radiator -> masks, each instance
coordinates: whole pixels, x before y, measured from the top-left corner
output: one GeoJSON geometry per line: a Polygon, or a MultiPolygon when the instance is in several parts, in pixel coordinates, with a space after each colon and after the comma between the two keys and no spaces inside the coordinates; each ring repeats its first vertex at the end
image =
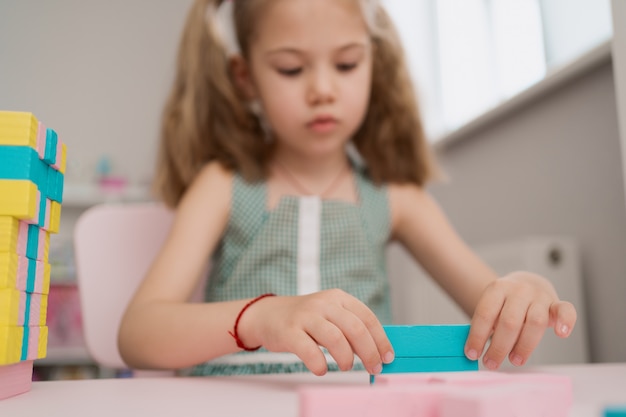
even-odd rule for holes
{"type": "MultiPolygon", "coordinates": [[[[581,264],[578,248],[574,240],[566,237],[529,237],[514,241],[473,247],[474,251],[501,276],[517,270],[523,270],[540,274],[552,282],[561,298],[572,302],[577,309],[578,319],[575,329],[568,339],[559,339],[549,328],[528,362],[529,365],[584,363],[589,361],[586,316],[583,294],[581,264]]],[[[392,296],[394,321],[399,324],[436,324],[469,323],[469,319],[455,303],[436,284],[398,244],[391,244],[387,253],[388,269],[392,296]]],[[[506,361],[505,368],[512,366],[506,361]]]]}

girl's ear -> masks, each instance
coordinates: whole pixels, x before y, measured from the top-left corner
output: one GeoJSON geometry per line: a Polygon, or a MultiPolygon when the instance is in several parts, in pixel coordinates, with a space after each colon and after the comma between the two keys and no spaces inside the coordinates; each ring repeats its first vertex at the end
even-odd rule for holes
{"type": "Polygon", "coordinates": [[[230,58],[230,65],[234,81],[238,89],[245,99],[252,100],[257,98],[257,94],[250,69],[250,68],[246,60],[240,55],[236,55],[230,58]]]}

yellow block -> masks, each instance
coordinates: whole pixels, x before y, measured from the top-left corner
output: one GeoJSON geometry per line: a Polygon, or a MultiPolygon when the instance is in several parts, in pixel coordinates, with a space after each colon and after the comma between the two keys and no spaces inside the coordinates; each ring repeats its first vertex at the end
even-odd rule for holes
{"type": "Polygon", "coordinates": [[[38,325],[42,326],[46,325],[47,317],[48,297],[47,293],[43,295],[41,295],[40,319],[38,325]]]}
{"type": "MultiPolygon", "coordinates": [[[[0,366],[7,365],[19,362],[21,358],[24,329],[22,326],[0,326],[0,366]]],[[[47,328],[46,330],[46,337],[47,335],[47,328]]]]}
{"type": "Polygon", "coordinates": [[[7,216],[16,217],[20,219],[33,219],[37,211],[37,190],[36,186],[33,182],[26,180],[0,180],[0,216],[7,216]]]}
{"type": "Polygon", "coordinates": [[[44,247],[43,258],[40,260],[47,263],[49,259],[50,237],[50,233],[46,232],[45,234],[44,232],[44,237],[43,241],[39,240],[39,245],[44,245],[44,247]]]}
{"type": "Polygon", "coordinates": [[[42,291],[41,289],[42,294],[49,294],[50,285],[51,279],[51,266],[48,262],[43,262],[44,267],[42,287],[42,291]]]}
{"type": "Polygon", "coordinates": [[[41,359],[46,357],[47,353],[48,331],[48,327],[46,326],[41,326],[40,329],[40,334],[38,346],[38,350],[37,359],[41,359]]]}
{"type": "Polygon", "coordinates": [[[14,253],[5,252],[0,254],[0,289],[10,288],[15,290],[17,287],[17,282],[16,282],[18,266],[18,256],[14,253]]]}
{"type": "MultiPolygon", "coordinates": [[[[0,326],[12,326],[17,325],[18,321],[20,302],[20,292],[16,289],[0,289],[0,326]]],[[[47,306],[47,299],[46,304],[47,306]]]]}
{"type": "Polygon", "coordinates": [[[22,112],[14,112],[0,111],[0,145],[27,146],[37,149],[38,120],[32,113],[22,112]]]}
{"type": "Polygon", "coordinates": [[[17,253],[17,246],[19,231],[19,221],[17,218],[8,216],[0,216],[0,253],[2,252],[17,253]]]}
{"type": "Polygon", "coordinates": [[[50,228],[49,233],[59,233],[61,214],[61,204],[55,201],[51,201],[50,224],[50,228]]]}
{"type": "Polygon", "coordinates": [[[65,144],[66,143],[62,143],[61,160],[59,167],[59,171],[63,174],[65,174],[66,170],[67,160],[67,148],[65,144]]]}

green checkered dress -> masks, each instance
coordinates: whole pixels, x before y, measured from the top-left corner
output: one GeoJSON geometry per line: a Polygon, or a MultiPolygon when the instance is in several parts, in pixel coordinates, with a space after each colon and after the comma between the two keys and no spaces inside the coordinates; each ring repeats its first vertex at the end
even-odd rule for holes
{"type": "MultiPolygon", "coordinates": [[[[231,213],[226,230],[215,252],[204,299],[209,302],[252,298],[264,293],[275,293],[279,295],[296,295],[304,293],[299,289],[299,278],[304,268],[299,263],[303,257],[302,246],[311,246],[308,239],[302,239],[303,224],[312,224],[302,219],[307,199],[319,208],[313,215],[313,237],[317,236],[314,248],[308,248],[314,255],[315,264],[312,268],[317,270],[313,290],[340,288],[367,304],[383,323],[391,323],[391,313],[389,287],[386,275],[385,249],[390,233],[390,216],[386,187],[376,187],[360,170],[354,169],[354,176],[359,202],[355,204],[334,200],[320,200],[316,197],[284,196],[273,211],[266,210],[267,192],[265,183],[247,183],[238,175],[234,176],[231,213]]],[[[254,352],[241,352],[215,359],[192,368],[192,375],[220,375],[298,372],[307,370],[297,356],[287,353],[272,353],[262,350],[254,352]]],[[[336,371],[337,367],[331,358],[328,369],[336,371]]]]}

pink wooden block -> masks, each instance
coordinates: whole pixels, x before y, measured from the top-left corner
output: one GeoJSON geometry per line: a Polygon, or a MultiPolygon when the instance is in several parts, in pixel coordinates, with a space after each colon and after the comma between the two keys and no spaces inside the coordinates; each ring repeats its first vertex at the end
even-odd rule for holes
{"type": "Polygon", "coordinates": [[[562,375],[543,373],[511,373],[499,372],[481,371],[479,372],[468,372],[397,374],[393,374],[381,375],[376,377],[376,385],[439,384],[445,384],[461,386],[476,386],[519,383],[543,383],[563,386],[571,390],[571,378],[562,375]]]}
{"type": "Polygon", "coordinates": [[[45,356],[41,356],[40,353],[42,345],[47,345],[47,340],[48,330],[46,326],[30,326],[29,331],[28,350],[26,360],[32,360],[39,359],[45,356]]]}
{"type": "Polygon", "coordinates": [[[36,274],[35,272],[36,277],[35,281],[34,292],[42,294],[49,294],[50,279],[46,279],[46,264],[40,261],[36,261],[36,274]]]}
{"type": "Polygon", "coordinates": [[[12,365],[0,366],[0,400],[26,392],[30,390],[32,383],[33,361],[23,361],[12,365]]]}
{"type": "Polygon", "coordinates": [[[27,290],[28,284],[29,265],[33,262],[35,263],[35,273],[33,290],[32,292],[40,294],[48,294],[49,290],[49,280],[45,278],[46,272],[46,265],[44,262],[32,260],[23,256],[13,255],[17,261],[16,284],[16,289],[24,292],[27,290]]]}
{"type": "Polygon", "coordinates": [[[37,139],[37,151],[40,159],[43,159],[45,157],[46,141],[46,127],[43,123],[39,122],[38,126],[37,139]]]}
{"type": "Polygon", "coordinates": [[[375,386],[366,386],[303,387],[299,392],[300,398],[300,417],[344,417],[348,415],[355,415],[407,417],[533,417],[537,416],[566,417],[572,403],[572,391],[571,380],[567,377],[558,375],[531,373],[510,374],[484,371],[478,372],[424,374],[405,374],[378,376],[375,386]]]}
{"type": "Polygon", "coordinates": [[[46,312],[41,307],[47,305],[47,295],[37,294],[30,294],[20,291],[20,298],[17,322],[16,324],[20,326],[35,326],[44,325],[45,323],[46,312]],[[28,318],[25,318],[25,314],[27,302],[27,297],[30,298],[30,309],[28,318]]]}
{"type": "Polygon", "coordinates": [[[562,417],[567,417],[572,404],[572,394],[571,387],[558,384],[536,382],[532,383],[526,382],[516,382],[507,384],[499,384],[487,387],[474,387],[452,392],[442,398],[439,417],[535,417],[539,416],[562,417]]]}
{"type": "Polygon", "coordinates": [[[27,286],[28,274],[28,266],[29,262],[27,257],[22,256],[18,256],[17,259],[18,264],[17,269],[16,288],[21,291],[26,291],[27,286]]]}
{"type": "Polygon", "coordinates": [[[18,230],[18,235],[17,240],[16,251],[17,255],[26,256],[27,251],[28,237],[28,223],[23,221],[19,221],[18,230]]]}
{"type": "Polygon", "coordinates": [[[442,393],[437,387],[426,387],[421,390],[416,390],[411,386],[392,386],[382,387],[381,386],[331,386],[327,387],[315,386],[306,386],[299,389],[299,399],[300,417],[337,417],[360,416],[429,417],[438,417],[439,404],[442,393]]]}

